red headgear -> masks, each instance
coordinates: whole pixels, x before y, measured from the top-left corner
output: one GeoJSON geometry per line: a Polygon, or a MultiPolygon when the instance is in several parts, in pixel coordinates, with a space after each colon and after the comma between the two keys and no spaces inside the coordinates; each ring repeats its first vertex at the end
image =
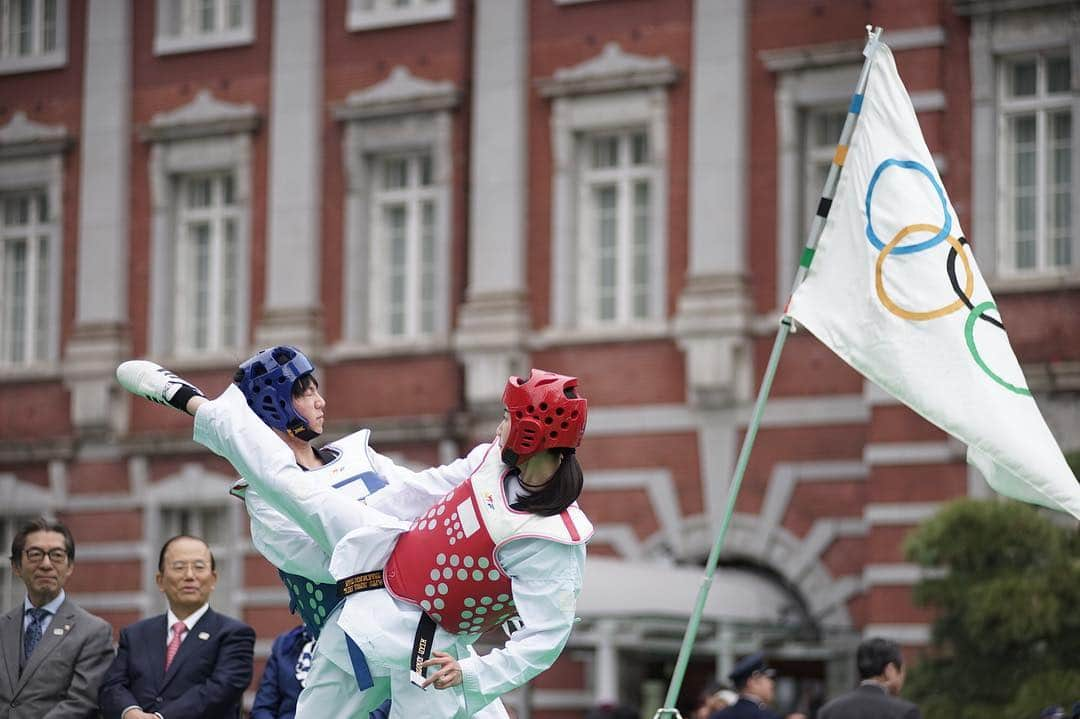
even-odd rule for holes
{"type": "Polygon", "coordinates": [[[508,380],[503,395],[503,403],[509,414],[510,429],[505,449],[524,457],[544,449],[561,448],[576,448],[582,439],[587,417],[587,400],[576,393],[578,379],[541,370],[532,369],[527,380],[512,375],[508,380]]]}

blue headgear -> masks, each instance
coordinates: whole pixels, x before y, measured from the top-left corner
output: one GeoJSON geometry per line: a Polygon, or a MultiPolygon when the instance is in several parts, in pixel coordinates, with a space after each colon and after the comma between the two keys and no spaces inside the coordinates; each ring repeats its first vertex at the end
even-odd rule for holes
{"type": "Polygon", "coordinates": [[[251,408],[262,421],[273,428],[287,432],[305,441],[309,441],[319,436],[295,410],[292,403],[292,388],[296,380],[313,372],[315,368],[308,358],[295,347],[287,346],[278,346],[262,350],[239,366],[235,381],[251,408]]]}

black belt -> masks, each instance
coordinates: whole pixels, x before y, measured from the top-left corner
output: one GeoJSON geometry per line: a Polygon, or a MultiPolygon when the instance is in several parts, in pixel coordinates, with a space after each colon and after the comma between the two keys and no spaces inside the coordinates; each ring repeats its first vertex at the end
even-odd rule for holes
{"type": "Polygon", "coordinates": [[[385,586],[382,569],[375,571],[360,573],[347,577],[337,582],[337,592],[339,597],[345,597],[356,593],[378,589],[383,589],[385,586]]]}
{"type": "MultiPolygon", "coordinates": [[[[421,666],[431,657],[434,638],[437,626],[434,620],[422,611],[414,639],[410,671],[410,682],[421,687],[426,677],[427,668],[421,666]]],[[[386,588],[382,569],[369,572],[359,573],[345,578],[337,582],[337,592],[339,597],[344,597],[361,592],[386,588]]]]}

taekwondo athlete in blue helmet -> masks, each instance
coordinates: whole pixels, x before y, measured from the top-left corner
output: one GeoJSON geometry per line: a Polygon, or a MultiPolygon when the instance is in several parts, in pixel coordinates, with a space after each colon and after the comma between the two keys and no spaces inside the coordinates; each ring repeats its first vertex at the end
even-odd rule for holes
{"type": "MultiPolygon", "coordinates": [[[[335,544],[346,534],[361,530],[374,542],[390,543],[408,523],[371,509],[361,501],[350,502],[347,512],[337,512],[338,521],[302,528],[266,502],[245,479],[270,473],[285,481],[309,481],[334,490],[323,499],[338,506],[343,501],[360,500],[388,485],[406,479],[421,486],[431,480],[436,486],[430,490],[437,493],[466,479],[480,458],[467,457],[452,464],[418,473],[398,466],[368,447],[369,430],[361,430],[316,449],[311,443],[324,431],[326,402],[320,393],[312,362],[295,347],[281,346],[259,351],[236,370],[233,384],[218,398],[210,402],[195,386],[152,362],[138,360],[121,363],[116,377],[125,389],[156,402],[171,405],[195,417],[195,440],[231,462],[243,477],[230,492],[244,500],[249,516],[254,547],[277,568],[290,595],[291,609],[298,612],[313,635],[319,636],[326,618],[340,600],[329,565],[335,544]]],[[[499,702],[481,716],[496,718],[508,716],[499,702]]],[[[373,717],[385,716],[385,705],[372,713],[373,717]]]]}

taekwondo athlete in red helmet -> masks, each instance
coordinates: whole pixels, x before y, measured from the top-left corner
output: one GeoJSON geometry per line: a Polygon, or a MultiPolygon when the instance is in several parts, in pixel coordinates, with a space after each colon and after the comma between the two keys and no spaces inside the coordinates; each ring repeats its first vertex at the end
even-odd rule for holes
{"type": "Polygon", "coordinates": [[[412,527],[400,537],[383,565],[370,566],[363,546],[347,552],[348,536],[334,553],[330,567],[347,596],[335,621],[341,634],[326,626],[318,650],[330,659],[313,668],[299,706],[314,716],[330,707],[347,708],[341,715],[358,716],[390,695],[393,717],[468,717],[504,693],[519,687],[550,666],[560,654],[570,634],[584,569],[585,546],[593,528],[576,504],[583,478],[575,453],[587,421],[587,401],[578,394],[576,378],[533,370],[527,378],[510,377],[504,393],[505,416],[495,441],[472,450],[483,455],[472,475],[444,497],[433,497],[430,484],[404,479],[365,499],[370,508],[401,517],[412,515],[412,527]],[[481,634],[516,614],[522,623],[503,646],[484,655],[471,656],[465,651],[481,634]],[[360,655],[374,687],[361,692],[348,691],[346,663],[360,655]]]}

